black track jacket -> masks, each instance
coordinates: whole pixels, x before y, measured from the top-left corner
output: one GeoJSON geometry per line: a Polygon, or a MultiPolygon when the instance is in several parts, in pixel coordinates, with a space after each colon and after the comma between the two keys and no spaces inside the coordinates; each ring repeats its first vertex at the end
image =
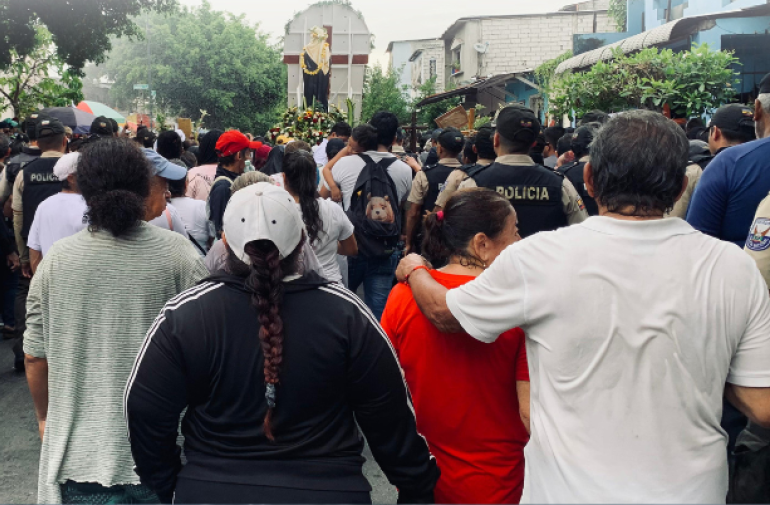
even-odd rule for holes
{"type": "Polygon", "coordinates": [[[439,471],[424,439],[417,432],[413,411],[397,360],[388,339],[367,307],[350,291],[312,275],[286,283],[281,313],[284,325],[283,358],[272,425],[276,442],[267,441],[262,426],[266,410],[262,352],[258,336],[260,325],[242,278],[219,273],[169,301],[148,333],[130,377],[125,394],[125,411],[132,451],[140,481],[156,492],[163,502],[171,502],[177,475],[198,480],[318,490],[371,491],[362,471],[364,442],[356,423],[361,428],[379,465],[393,485],[400,489],[400,502],[431,502],[439,471]],[[187,407],[182,426],[187,464],[182,466],[176,441],[179,415],[187,407]]]}

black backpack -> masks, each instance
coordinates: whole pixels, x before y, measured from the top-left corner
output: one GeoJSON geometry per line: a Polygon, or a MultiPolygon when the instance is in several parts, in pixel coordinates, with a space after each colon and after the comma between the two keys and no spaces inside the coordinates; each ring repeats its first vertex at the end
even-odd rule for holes
{"type": "Polygon", "coordinates": [[[381,257],[391,255],[395,250],[401,235],[401,219],[398,195],[395,184],[388,173],[387,168],[398,159],[392,156],[375,163],[368,155],[358,154],[365,161],[365,166],[360,173],[353,191],[349,208],[346,213],[355,228],[355,235],[358,246],[359,254],[365,257],[381,257]]]}

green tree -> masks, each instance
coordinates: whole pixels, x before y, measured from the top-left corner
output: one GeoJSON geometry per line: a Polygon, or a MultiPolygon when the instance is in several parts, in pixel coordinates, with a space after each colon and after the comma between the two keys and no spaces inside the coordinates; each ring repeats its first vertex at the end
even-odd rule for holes
{"type": "Polygon", "coordinates": [[[410,115],[410,109],[408,101],[404,94],[408,88],[404,86],[399,86],[400,72],[393,69],[385,70],[378,64],[373,67],[367,67],[363,90],[361,120],[367,122],[376,113],[380,111],[389,111],[396,115],[401,123],[408,122],[410,115]]]}
{"type": "Polygon", "coordinates": [[[260,133],[267,131],[286,102],[286,72],[279,48],[269,44],[267,35],[246,21],[244,17],[213,10],[207,1],[199,7],[184,9],[171,18],[155,13],[148,18],[149,32],[142,43],[119,38],[105,65],[106,74],[115,82],[110,93],[120,107],[130,109],[132,104],[141,94],[133,89],[135,83],[147,83],[148,53],[147,44],[151,45],[149,63],[157,106],[172,116],[177,115],[193,118],[199,117],[202,109],[207,112],[206,121],[207,128],[231,128],[260,133]]]}
{"type": "MultiPolygon", "coordinates": [[[[420,107],[417,112],[417,123],[421,125],[426,125],[431,129],[439,128],[434,120],[448,111],[458,106],[461,102],[461,97],[454,97],[420,107]]],[[[437,93],[436,76],[433,76],[417,88],[417,95],[415,99],[415,105],[426,98],[436,94],[437,93]]],[[[447,91],[453,89],[448,86],[447,91]]]]}
{"type": "Polygon", "coordinates": [[[24,55],[17,54],[13,48],[10,52],[11,63],[0,75],[0,112],[11,108],[15,117],[23,118],[41,106],[66,106],[73,102],[77,103],[83,99],[82,90],[82,83],[79,77],[67,67],[53,47],[50,33],[43,27],[37,26],[35,32],[35,40],[33,49],[24,55]],[[61,76],[58,79],[50,76],[55,74],[61,76]]]}
{"type": "Polygon", "coordinates": [[[173,11],[176,7],[176,0],[0,0],[0,44],[6,50],[0,51],[0,71],[11,65],[15,57],[24,57],[32,54],[37,46],[37,27],[41,25],[47,27],[56,46],[56,54],[76,73],[80,71],[88,60],[102,63],[104,54],[110,49],[110,36],[135,36],[139,34],[137,27],[131,18],[144,10],[173,11]]]}
{"type": "Polygon", "coordinates": [[[617,32],[625,32],[627,28],[627,16],[628,0],[610,0],[608,10],[608,15],[615,23],[617,32]]]}

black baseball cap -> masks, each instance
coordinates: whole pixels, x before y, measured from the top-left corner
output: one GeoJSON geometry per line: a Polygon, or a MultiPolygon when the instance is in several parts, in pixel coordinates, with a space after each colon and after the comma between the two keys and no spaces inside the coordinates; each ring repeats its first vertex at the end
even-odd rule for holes
{"type": "Polygon", "coordinates": [[[602,126],[601,123],[595,122],[591,122],[577,128],[571,136],[571,149],[574,151],[583,152],[587,151],[594,138],[594,133],[602,126]]]}
{"type": "Polygon", "coordinates": [[[22,131],[28,136],[30,140],[37,140],[37,126],[38,122],[44,119],[51,119],[51,117],[46,114],[36,112],[31,114],[24,122],[22,125],[22,131]]]}
{"type": "Polygon", "coordinates": [[[760,83],[759,90],[759,94],[766,94],[770,93],[770,72],[763,77],[763,78],[760,83]]]}
{"type": "Polygon", "coordinates": [[[509,141],[514,141],[534,143],[540,133],[541,127],[540,123],[535,114],[531,109],[521,106],[510,106],[502,109],[498,114],[496,121],[496,131],[505,139],[509,141]]]}
{"type": "Polygon", "coordinates": [[[584,114],[579,123],[580,126],[593,122],[597,122],[601,124],[605,123],[610,119],[608,114],[602,111],[598,110],[593,110],[584,114]]]}
{"type": "Polygon", "coordinates": [[[63,134],[65,133],[65,127],[57,118],[43,118],[38,121],[36,127],[36,137],[40,139],[63,134]]]}
{"type": "Polygon", "coordinates": [[[448,128],[441,133],[438,137],[438,143],[445,149],[453,153],[457,153],[461,152],[465,144],[465,140],[463,134],[458,130],[454,128],[448,128]]]}
{"type": "Polygon", "coordinates": [[[100,116],[95,118],[91,125],[90,130],[91,135],[109,136],[113,136],[113,126],[111,120],[103,116],[100,116]]]}
{"type": "Polygon", "coordinates": [[[434,130],[433,130],[431,134],[431,140],[435,142],[437,142],[439,137],[443,131],[444,130],[439,128],[434,130]]]}
{"type": "Polygon", "coordinates": [[[755,124],[753,118],[753,111],[748,107],[738,104],[729,104],[721,107],[715,112],[709,126],[716,126],[723,130],[737,133],[746,132],[754,132],[755,124]]]}

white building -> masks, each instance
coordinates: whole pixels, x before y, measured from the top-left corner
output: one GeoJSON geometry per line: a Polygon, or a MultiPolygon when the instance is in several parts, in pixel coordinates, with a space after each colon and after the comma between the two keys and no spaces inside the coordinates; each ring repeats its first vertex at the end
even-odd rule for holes
{"type": "Polygon", "coordinates": [[[386,51],[389,56],[389,68],[400,72],[400,85],[408,88],[407,94],[413,99],[416,95],[416,88],[436,75],[436,91],[443,91],[445,87],[445,78],[446,74],[445,63],[445,51],[444,42],[440,39],[420,39],[390,42],[386,51]]]}

